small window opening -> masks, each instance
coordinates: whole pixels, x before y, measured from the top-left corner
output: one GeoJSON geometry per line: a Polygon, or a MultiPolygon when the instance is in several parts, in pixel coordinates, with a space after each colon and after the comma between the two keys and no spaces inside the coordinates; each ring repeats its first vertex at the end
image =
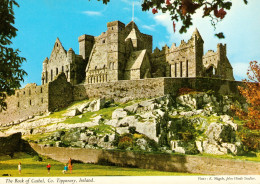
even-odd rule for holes
{"type": "Polygon", "coordinates": [[[24,96],[25,95],[25,91],[23,91],[24,96]]]}
{"type": "Polygon", "coordinates": [[[51,82],[53,79],[53,70],[51,70],[51,82]]]}
{"type": "Polygon", "coordinates": [[[41,98],[41,103],[43,103],[43,98],[41,98]]]}
{"type": "Polygon", "coordinates": [[[29,88],[29,95],[31,95],[31,90],[29,88]]]}
{"type": "Polygon", "coordinates": [[[175,77],[177,77],[177,63],[175,63],[175,77]]]}
{"type": "Polygon", "coordinates": [[[17,106],[18,107],[20,107],[20,103],[18,101],[17,106]]]}
{"type": "Polygon", "coordinates": [[[32,105],[32,101],[30,99],[29,104],[30,105],[32,105]]]}
{"type": "Polygon", "coordinates": [[[188,77],[189,66],[188,65],[188,59],[186,62],[186,77],[188,77]]]}
{"type": "Polygon", "coordinates": [[[182,62],[180,62],[180,77],[182,77],[182,62]]]}
{"type": "Polygon", "coordinates": [[[43,92],[42,88],[41,86],[40,93],[42,93],[43,92]]]}
{"type": "Polygon", "coordinates": [[[105,40],[103,40],[102,43],[105,43],[105,40]]]}
{"type": "Polygon", "coordinates": [[[62,66],[62,72],[64,72],[64,66],[62,66]]]}
{"type": "Polygon", "coordinates": [[[56,75],[58,75],[58,68],[56,68],[56,75]]]}
{"type": "Polygon", "coordinates": [[[58,43],[56,43],[56,47],[58,47],[58,43]]]}

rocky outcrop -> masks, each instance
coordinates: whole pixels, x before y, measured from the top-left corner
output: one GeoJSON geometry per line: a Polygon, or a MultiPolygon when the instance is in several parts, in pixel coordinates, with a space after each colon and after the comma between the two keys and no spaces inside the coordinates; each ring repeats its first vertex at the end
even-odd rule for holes
{"type": "Polygon", "coordinates": [[[73,106],[66,111],[65,117],[57,119],[50,118],[40,119],[29,123],[25,122],[13,127],[5,132],[8,133],[22,129],[23,136],[46,133],[49,135],[36,141],[47,146],[92,148],[113,149],[117,148],[130,150],[147,151],[176,152],[186,154],[196,154],[200,153],[217,154],[230,154],[237,155],[243,153],[243,146],[237,136],[238,126],[234,121],[230,115],[230,105],[233,101],[228,97],[218,97],[205,93],[196,93],[179,96],[175,98],[168,95],[133,103],[132,101],[129,105],[118,106],[111,101],[100,99],[84,102],[78,105],[73,106]],[[65,123],[70,122],[70,118],[75,118],[81,122],[73,123],[65,123]],[[83,119],[90,113],[94,114],[86,121],[83,119]],[[100,110],[107,107],[107,111],[100,110]],[[104,111],[105,114],[99,113],[104,111]],[[111,111],[110,115],[107,113],[111,111]]]}

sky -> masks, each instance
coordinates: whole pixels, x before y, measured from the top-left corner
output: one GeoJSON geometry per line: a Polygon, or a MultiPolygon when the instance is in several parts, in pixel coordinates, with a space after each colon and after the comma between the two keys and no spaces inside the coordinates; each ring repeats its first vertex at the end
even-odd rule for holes
{"type": "MultiPolygon", "coordinates": [[[[20,56],[25,57],[27,61],[21,66],[28,74],[22,84],[22,88],[28,83],[35,83],[41,86],[41,81],[42,63],[46,57],[50,57],[51,52],[57,36],[66,50],[72,48],[77,55],[79,53],[78,36],[85,34],[97,36],[106,31],[107,22],[118,20],[126,24],[132,20],[132,9],[134,1],[134,20],[141,32],[153,36],[153,50],[157,47],[160,49],[166,44],[170,47],[174,42],[178,46],[181,40],[188,41],[196,27],[204,40],[204,54],[209,50],[216,51],[218,43],[227,43],[227,55],[232,66],[235,79],[240,80],[246,78],[246,74],[250,61],[255,60],[260,61],[260,14],[258,11],[260,4],[260,0],[249,0],[248,5],[244,5],[243,0],[233,0],[233,5],[231,9],[223,20],[217,24],[216,31],[211,25],[209,19],[202,18],[202,11],[199,9],[193,17],[193,24],[185,34],[179,34],[178,31],[173,32],[172,22],[169,14],[164,14],[160,12],[156,14],[152,14],[152,10],[144,12],[140,9],[142,0],[112,0],[105,6],[101,1],[93,0],[78,0],[74,1],[70,0],[17,0],[20,6],[15,8],[15,26],[18,30],[17,35],[13,40],[12,48],[17,48],[21,51],[20,56]],[[226,38],[221,40],[213,35],[219,32],[224,32],[226,38]]],[[[176,29],[178,30],[181,26],[178,22],[176,29]]]]}

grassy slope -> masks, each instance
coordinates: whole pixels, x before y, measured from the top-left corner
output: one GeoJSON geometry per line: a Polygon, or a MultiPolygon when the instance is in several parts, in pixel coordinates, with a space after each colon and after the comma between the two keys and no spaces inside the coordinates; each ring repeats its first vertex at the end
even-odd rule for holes
{"type": "Polygon", "coordinates": [[[14,177],[22,176],[25,177],[32,177],[62,176],[70,177],[73,176],[163,176],[186,175],[196,175],[194,174],[185,173],[167,172],[150,170],[146,169],[130,168],[126,168],[114,166],[105,166],[90,164],[76,164],[78,163],[73,164],[73,170],[72,174],[68,173],[63,175],[62,171],[65,164],[49,159],[45,159],[41,162],[32,160],[34,159],[31,156],[24,153],[15,153],[13,160],[6,156],[0,156],[0,177],[3,174],[10,174],[14,177]],[[17,169],[18,162],[22,162],[22,173],[20,176],[17,169]],[[46,165],[49,163],[52,165],[50,174],[47,173],[46,165]]]}

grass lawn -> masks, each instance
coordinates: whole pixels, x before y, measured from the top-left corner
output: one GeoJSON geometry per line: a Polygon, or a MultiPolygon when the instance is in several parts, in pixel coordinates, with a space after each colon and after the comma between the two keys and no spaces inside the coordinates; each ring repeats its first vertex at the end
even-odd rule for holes
{"type": "Polygon", "coordinates": [[[51,176],[55,177],[60,176],[68,177],[75,176],[163,176],[186,175],[196,175],[194,174],[185,173],[167,172],[159,171],[144,169],[132,168],[128,168],[113,166],[105,166],[90,164],[85,164],[77,163],[73,164],[73,169],[72,173],[63,174],[62,171],[64,167],[64,164],[57,161],[45,158],[41,162],[33,160],[33,157],[27,154],[23,153],[16,153],[12,159],[8,156],[0,156],[0,177],[4,174],[11,174],[12,177],[47,177],[51,176]],[[22,174],[20,175],[17,168],[19,161],[22,165],[22,174]],[[48,174],[46,166],[49,162],[52,166],[51,169],[50,174],[48,174]]]}

